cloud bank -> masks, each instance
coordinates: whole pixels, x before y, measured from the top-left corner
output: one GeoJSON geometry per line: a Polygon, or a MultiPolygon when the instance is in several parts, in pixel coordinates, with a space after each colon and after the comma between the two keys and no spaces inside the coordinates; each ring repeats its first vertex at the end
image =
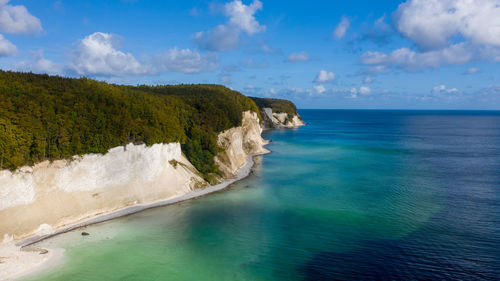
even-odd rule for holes
{"type": "Polygon", "coordinates": [[[500,62],[500,3],[496,0],[409,0],[399,6],[397,10],[393,15],[393,20],[396,30],[403,36],[411,40],[417,46],[418,50],[413,50],[409,48],[401,48],[388,53],[369,51],[361,55],[360,64],[370,66],[373,71],[386,72],[395,67],[408,71],[417,71],[428,68],[436,68],[443,65],[456,65],[465,64],[474,61],[485,61],[500,62]]]}

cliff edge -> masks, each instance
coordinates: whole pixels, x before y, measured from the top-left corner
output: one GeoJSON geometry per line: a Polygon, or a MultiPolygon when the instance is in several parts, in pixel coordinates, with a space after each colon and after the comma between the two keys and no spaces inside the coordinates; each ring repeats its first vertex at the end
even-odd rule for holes
{"type": "MultiPolygon", "coordinates": [[[[87,220],[93,217],[113,212],[130,206],[148,204],[154,202],[178,197],[209,185],[202,176],[183,154],[179,143],[155,144],[151,146],[130,144],[110,149],[106,154],[89,154],[75,157],[70,160],[45,161],[32,166],[25,166],[13,172],[6,170],[0,172],[0,236],[6,241],[14,240],[18,241],[29,237],[48,235],[61,228],[87,220]]],[[[242,126],[234,127],[219,134],[218,139],[223,150],[216,155],[215,161],[223,175],[219,180],[225,180],[235,177],[239,169],[245,165],[250,155],[267,152],[263,147],[266,143],[262,138],[257,113],[250,111],[243,112],[242,126]]]]}
{"type": "Polygon", "coordinates": [[[256,103],[258,107],[262,117],[261,124],[264,129],[278,128],[296,128],[305,125],[304,121],[302,119],[298,113],[296,106],[291,101],[280,99],[250,97],[256,103]]]}

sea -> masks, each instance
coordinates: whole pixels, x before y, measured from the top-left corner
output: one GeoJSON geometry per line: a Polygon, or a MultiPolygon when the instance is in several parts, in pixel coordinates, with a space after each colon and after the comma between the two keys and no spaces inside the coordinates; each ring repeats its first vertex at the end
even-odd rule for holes
{"type": "Polygon", "coordinates": [[[217,193],[172,205],[153,209],[72,231],[38,243],[37,247],[65,248],[65,255],[56,265],[24,280],[337,280],[500,280],[500,111],[318,110],[299,110],[307,125],[296,129],[265,130],[262,136],[272,142],[266,147],[273,153],[255,157],[256,164],[250,176],[217,193]],[[81,236],[82,231],[89,232],[89,236],[81,236]]]}

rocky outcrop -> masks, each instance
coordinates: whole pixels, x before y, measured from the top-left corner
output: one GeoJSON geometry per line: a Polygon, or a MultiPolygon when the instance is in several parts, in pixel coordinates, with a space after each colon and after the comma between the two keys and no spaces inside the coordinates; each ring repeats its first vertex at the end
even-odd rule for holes
{"type": "Polygon", "coordinates": [[[296,128],[305,125],[305,124],[299,114],[293,114],[273,112],[272,108],[261,108],[261,114],[263,117],[262,126],[267,129],[270,128],[296,128]]]}
{"type": "MultiPolygon", "coordinates": [[[[182,153],[180,143],[158,144],[150,146],[129,144],[111,149],[105,154],[91,154],[75,157],[71,160],[60,160],[50,163],[46,161],[31,167],[23,167],[14,172],[6,170],[0,171],[0,238],[5,237],[4,241],[19,240],[29,237],[51,234],[57,229],[80,223],[97,216],[107,214],[132,206],[148,204],[189,194],[194,190],[208,185],[182,153]]],[[[262,146],[266,143],[261,136],[261,130],[256,112],[247,111],[243,113],[242,125],[222,132],[218,137],[219,145],[225,149],[216,156],[215,160],[225,177],[220,180],[236,177],[238,170],[245,165],[249,155],[267,152],[262,146]]]]}

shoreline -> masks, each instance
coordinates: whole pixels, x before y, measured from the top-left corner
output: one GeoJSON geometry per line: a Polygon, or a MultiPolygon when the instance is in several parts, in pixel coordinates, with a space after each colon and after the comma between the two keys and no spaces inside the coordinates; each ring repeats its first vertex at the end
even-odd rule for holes
{"type": "MultiPolygon", "coordinates": [[[[267,154],[272,152],[264,148],[262,152],[247,155],[245,164],[237,170],[236,177],[228,179],[216,185],[206,187],[206,188],[192,191],[182,195],[149,203],[136,205],[127,207],[89,218],[77,223],[71,224],[60,228],[49,234],[32,236],[14,244],[13,242],[6,244],[0,246],[0,253],[5,252],[7,256],[16,258],[17,264],[11,264],[12,272],[7,276],[0,276],[0,281],[7,280],[15,280],[24,277],[46,270],[51,267],[58,264],[58,260],[62,258],[64,250],[59,248],[51,249],[43,249],[48,251],[40,261],[40,253],[29,251],[29,247],[37,243],[55,236],[83,227],[107,221],[140,212],[149,209],[166,206],[204,196],[227,188],[232,184],[249,176],[255,164],[254,157],[267,154]],[[38,254],[38,259],[34,262],[28,265],[18,259],[24,254],[25,256],[29,254],[35,259],[33,256],[38,254]]],[[[0,268],[2,262],[0,260],[0,268]]]]}

